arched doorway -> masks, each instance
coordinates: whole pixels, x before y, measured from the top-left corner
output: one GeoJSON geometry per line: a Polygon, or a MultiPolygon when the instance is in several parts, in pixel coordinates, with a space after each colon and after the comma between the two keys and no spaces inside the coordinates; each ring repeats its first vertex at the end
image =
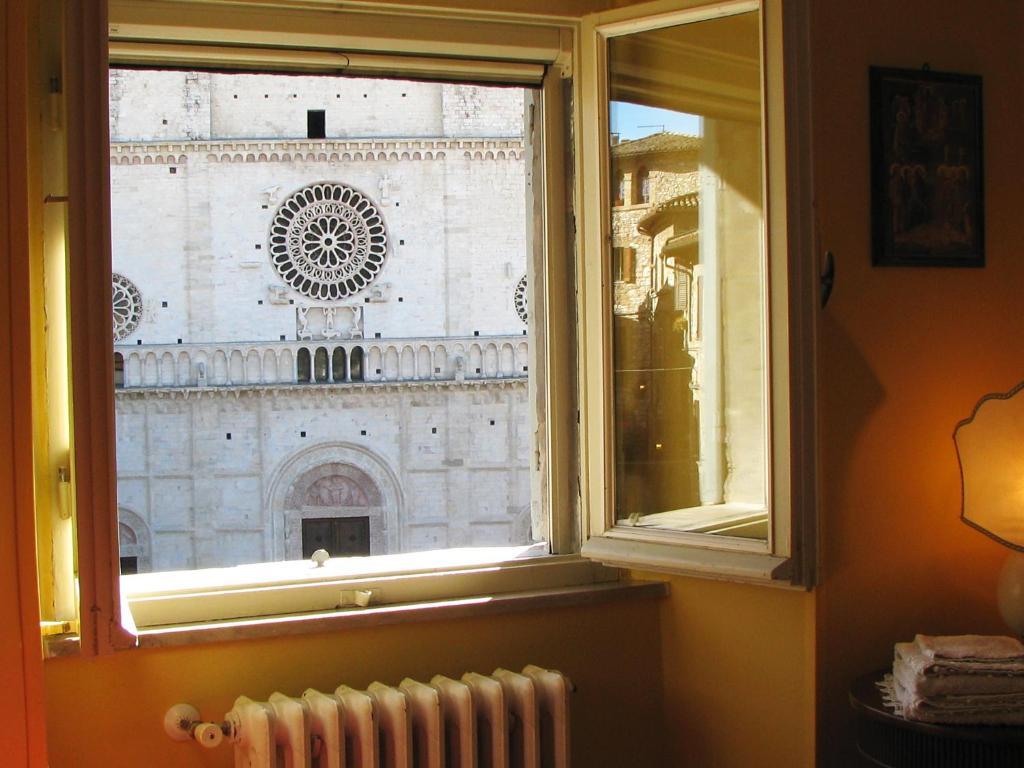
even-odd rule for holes
{"type": "Polygon", "coordinates": [[[270,489],[269,507],[274,519],[276,550],[287,560],[306,559],[317,549],[325,549],[334,557],[377,555],[401,551],[399,518],[402,499],[397,477],[383,459],[359,446],[339,443],[315,446],[296,455],[284,463],[276,473],[270,489]]]}
{"type": "Polygon", "coordinates": [[[317,549],[324,549],[333,557],[367,556],[374,554],[371,539],[378,538],[378,551],[383,545],[383,508],[381,494],[375,483],[365,472],[350,464],[332,462],[309,470],[296,480],[288,505],[289,511],[298,515],[302,558],[309,558],[317,549]]]}
{"type": "Polygon", "coordinates": [[[148,526],[140,516],[133,512],[124,508],[118,508],[118,515],[119,553],[121,573],[125,575],[137,573],[149,572],[152,568],[151,559],[150,533],[148,526]]]}

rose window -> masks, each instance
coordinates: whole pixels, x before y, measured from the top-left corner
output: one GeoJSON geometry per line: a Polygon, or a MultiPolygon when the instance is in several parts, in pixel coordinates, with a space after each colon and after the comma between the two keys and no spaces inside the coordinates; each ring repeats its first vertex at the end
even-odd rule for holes
{"type": "Polygon", "coordinates": [[[527,286],[527,278],[524,274],[517,283],[514,292],[514,303],[517,314],[523,323],[528,323],[527,286]]]}
{"type": "Polygon", "coordinates": [[[122,341],[133,333],[137,327],[141,318],[141,296],[135,285],[130,280],[115,272],[112,276],[112,301],[114,337],[115,341],[122,341]]]}
{"type": "Polygon", "coordinates": [[[387,235],[382,214],[371,200],[355,189],[339,183],[321,182],[300,189],[286,199],[275,214],[270,231],[269,248],[272,264],[283,280],[291,287],[303,295],[313,299],[325,301],[342,299],[354,295],[371,284],[383,268],[387,253],[387,235]]]}

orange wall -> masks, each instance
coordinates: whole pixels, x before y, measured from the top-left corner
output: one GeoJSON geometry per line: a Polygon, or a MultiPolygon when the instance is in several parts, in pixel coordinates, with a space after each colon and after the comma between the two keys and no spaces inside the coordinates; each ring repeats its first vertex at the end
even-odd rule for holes
{"type": "Polygon", "coordinates": [[[276,689],[296,695],[307,687],[331,688],[342,681],[360,687],[376,679],[393,683],[408,675],[424,679],[438,672],[450,675],[534,662],[562,669],[580,688],[573,701],[574,763],[584,768],[641,768],[667,766],[764,768],[813,765],[812,598],[804,593],[694,579],[672,579],[672,597],[471,620],[426,623],[286,639],[252,641],[177,649],[131,651],[96,660],[60,659],[46,662],[50,759],[54,768],[144,764],[152,768],[230,766],[229,749],[212,752],[169,742],[159,728],[164,711],[177,701],[190,701],[209,717],[221,717],[239,693],[262,699],[276,689]]]}
{"type": "Polygon", "coordinates": [[[573,701],[574,763],[582,768],[662,766],[663,745],[659,601],[645,600],[466,620],[422,623],[290,638],[157,650],[137,650],[103,658],[50,660],[46,665],[49,739],[52,768],[103,768],[144,765],[148,768],[231,766],[231,753],[227,744],[214,751],[169,741],[161,729],[163,713],[180,700],[195,704],[208,717],[221,718],[239,693],[263,699],[276,689],[296,696],[309,686],[329,690],[343,682],[360,688],[375,680],[395,684],[407,675],[423,680],[439,672],[453,677],[469,670],[488,672],[501,665],[515,670],[530,662],[557,668],[570,675],[579,690],[573,701]]]}
{"type": "Polygon", "coordinates": [[[845,689],[858,674],[891,664],[892,643],[924,633],[1006,632],[994,609],[994,579],[1007,551],[959,522],[959,475],[951,435],[955,424],[985,392],[1007,389],[1024,376],[1024,250],[1020,237],[1024,159],[1021,149],[1021,5],[997,0],[972,3],[922,0],[865,0],[861,2],[813,2],[813,76],[816,123],[814,151],[821,249],[831,249],[837,258],[837,289],[820,322],[820,434],[824,581],[817,593],[818,752],[821,765],[851,765],[851,719],[845,689]],[[973,73],[984,76],[987,267],[980,270],[870,267],[869,198],[868,65],[918,68],[927,60],[934,69],[973,73]]]}
{"type": "MultiPolygon", "coordinates": [[[[688,766],[694,768],[802,768],[814,764],[814,686],[813,682],[814,598],[806,592],[709,580],[677,577],[670,579],[672,597],[661,602],[660,627],[666,727],[666,754],[659,766],[688,766]]],[[[660,578],[654,574],[635,574],[639,578],[660,578]]]]}

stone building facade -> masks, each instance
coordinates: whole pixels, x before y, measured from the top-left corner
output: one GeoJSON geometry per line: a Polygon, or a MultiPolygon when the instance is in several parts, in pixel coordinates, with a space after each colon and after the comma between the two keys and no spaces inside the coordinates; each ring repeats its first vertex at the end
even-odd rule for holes
{"type": "Polygon", "coordinates": [[[531,524],[529,342],[526,284],[526,151],[523,138],[524,90],[348,78],[114,70],[110,83],[112,238],[118,481],[123,569],[157,571],[300,558],[321,545],[336,555],[378,554],[450,547],[523,544],[545,537],[542,523],[531,524]]]}

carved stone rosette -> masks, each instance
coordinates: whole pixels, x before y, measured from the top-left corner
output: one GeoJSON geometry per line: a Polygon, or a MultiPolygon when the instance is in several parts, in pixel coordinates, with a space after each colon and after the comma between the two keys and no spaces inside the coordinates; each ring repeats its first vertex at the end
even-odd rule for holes
{"type": "Polygon", "coordinates": [[[334,182],[319,182],[300,189],[286,198],[274,215],[269,236],[269,251],[272,264],[285,283],[304,296],[320,301],[335,301],[351,296],[365,289],[376,279],[384,265],[388,249],[388,238],[382,214],[370,199],[352,187],[334,182]]]}
{"type": "Polygon", "coordinates": [[[528,322],[527,278],[524,274],[517,283],[514,289],[514,305],[517,313],[520,319],[524,324],[528,322]]]}
{"type": "Polygon", "coordinates": [[[140,292],[132,282],[120,274],[114,273],[112,277],[112,304],[114,341],[122,341],[132,334],[138,326],[142,311],[142,302],[140,292]]]}

